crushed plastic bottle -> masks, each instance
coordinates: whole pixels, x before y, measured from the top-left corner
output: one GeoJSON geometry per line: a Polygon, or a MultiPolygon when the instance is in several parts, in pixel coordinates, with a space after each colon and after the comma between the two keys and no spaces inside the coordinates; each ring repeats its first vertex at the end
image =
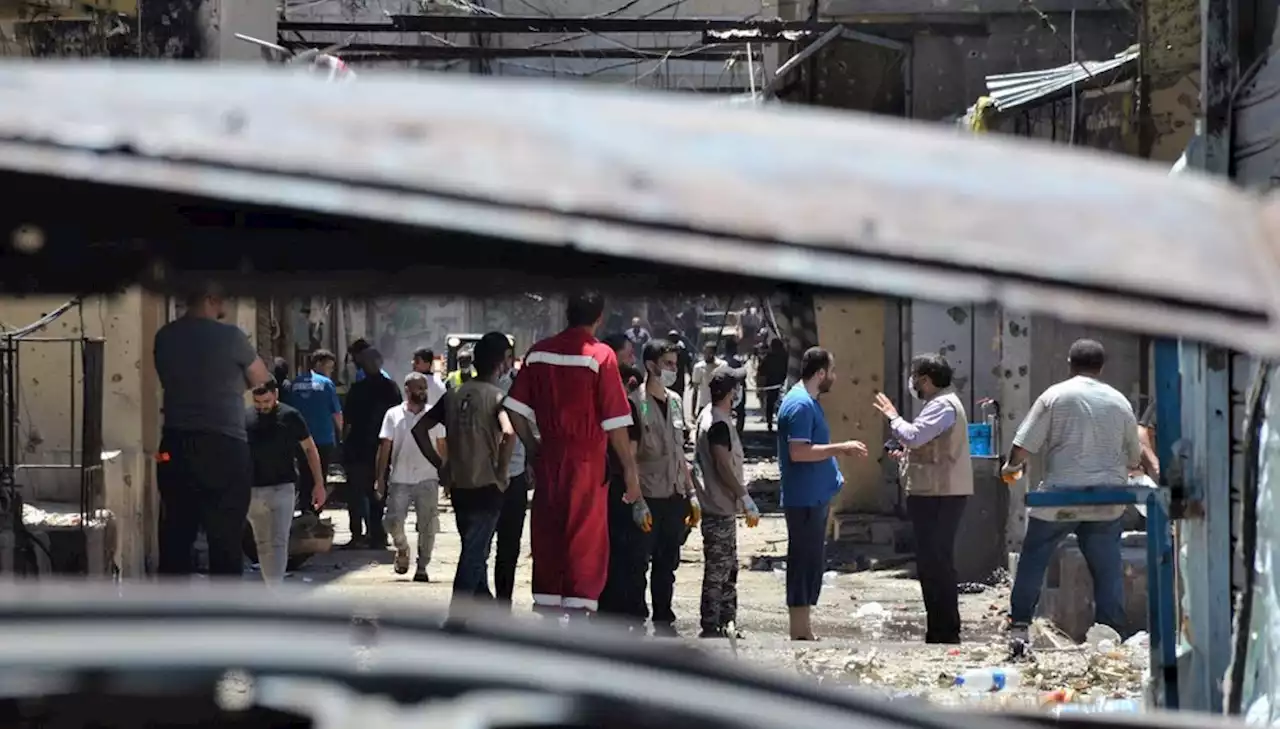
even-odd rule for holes
{"type": "Polygon", "coordinates": [[[853,616],[857,619],[882,619],[887,615],[887,611],[882,604],[876,602],[872,602],[861,605],[855,612],[853,616]]]}
{"type": "Polygon", "coordinates": [[[1143,711],[1142,706],[1136,701],[1129,699],[1111,699],[1104,702],[1100,708],[1101,712],[1108,713],[1139,713],[1143,711]]]}
{"type": "Polygon", "coordinates": [[[987,667],[983,668],[967,670],[955,679],[955,686],[974,692],[996,692],[1017,687],[1020,682],[1020,672],[1015,668],[987,667]]]}
{"type": "Polygon", "coordinates": [[[1085,642],[1097,648],[1105,641],[1109,642],[1111,650],[1122,641],[1119,635],[1113,628],[1100,624],[1095,624],[1089,628],[1086,634],[1085,642]]]}
{"type": "Polygon", "coordinates": [[[832,571],[823,572],[822,581],[823,586],[828,587],[834,586],[837,581],[839,573],[832,571]]]}

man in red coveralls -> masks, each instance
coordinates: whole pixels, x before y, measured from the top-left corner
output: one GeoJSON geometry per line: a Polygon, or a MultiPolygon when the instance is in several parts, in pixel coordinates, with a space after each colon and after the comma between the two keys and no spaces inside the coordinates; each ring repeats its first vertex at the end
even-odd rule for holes
{"type": "Polygon", "coordinates": [[[595,339],[594,332],[603,319],[604,301],[598,293],[583,293],[570,298],[567,308],[568,329],[531,347],[523,366],[505,402],[535,472],[535,494],[531,510],[534,609],[547,612],[594,613],[608,574],[608,489],[606,471],[606,448],[613,447],[622,464],[626,487],[625,501],[632,504],[642,498],[627,429],[633,420],[613,349],[595,339]]]}

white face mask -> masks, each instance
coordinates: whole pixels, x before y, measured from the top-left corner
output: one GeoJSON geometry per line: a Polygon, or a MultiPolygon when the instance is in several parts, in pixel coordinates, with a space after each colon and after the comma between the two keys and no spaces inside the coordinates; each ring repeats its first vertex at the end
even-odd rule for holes
{"type": "Polygon", "coordinates": [[[908,377],[906,381],[906,387],[912,398],[918,401],[923,399],[918,389],[915,387],[913,382],[914,378],[908,377]]]}
{"type": "Polygon", "coordinates": [[[661,380],[664,387],[670,388],[676,383],[677,377],[677,372],[672,370],[667,370],[663,369],[661,373],[661,380]]]}

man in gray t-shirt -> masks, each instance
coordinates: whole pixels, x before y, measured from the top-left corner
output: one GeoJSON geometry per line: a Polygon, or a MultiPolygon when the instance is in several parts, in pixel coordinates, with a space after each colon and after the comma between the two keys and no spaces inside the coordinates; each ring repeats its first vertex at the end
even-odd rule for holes
{"type": "MultiPolygon", "coordinates": [[[[1036,489],[1065,489],[1087,487],[1125,487],[1129,475],[1140,468],[1141,451],[1137,420],[1127,397],[1099,379],[1106,355],[1100,342],[1083,339],[1073,343],[1068,356],[1072,377],[1049,388],[1039,397],[1014,436],[1012,452],[1003,470],[1007,475],[1022,472],[1031,453],[1043,457],[1043,480],[1036,489]]],[[[1096,622],[1110,626],[1122,635],[1127,635],[1124,604],[1121,541],[1123,506],[1097,506],[1031,509],[1011,596],[1010,619],[1012,627],[1022,629],[1032,621],[1043,581],[1058,543],[1074,532],[1094,582],[1096,622]]]]}
{"type": "Polygon", "coordinates": [[[155,364],[163,391],[163,432],[157,460],[157,479],[161,500],[161,518],[159,538],[159,572],[164,575],[185,575],[193,573],[192,548],[200,527],[207,533],[210,575],[240,575],[242,570],[242,539],[250,496],[252,468],[246,434],[244,392],[266,382],[270,374],[239,327],[223,322],[226,302],[219,293],[210,289],[187,299],[185,315],[161,328],[156,334],[154,350],[155,364]]]}

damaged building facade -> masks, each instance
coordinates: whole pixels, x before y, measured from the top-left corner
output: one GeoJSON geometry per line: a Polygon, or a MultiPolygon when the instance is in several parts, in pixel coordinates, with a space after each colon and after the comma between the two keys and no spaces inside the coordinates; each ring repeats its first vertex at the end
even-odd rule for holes
{"type": "MultiPolygon", "coordinates": [[[[1035,13],[1020,1],[988,0],[957,4],[937,0],[825,2],[814,18],[809,4],[695,0],[680,5],[685,17],[770,17],[842,24],[853,32],[778,76],[780,60],[804,47],[792,34],[732,44],[705,44],[703,31],[675,31],[641,39],[619,33],[509,34],[306,30],[280,30],[281,24],[385,23],[381,6],[349,2],[289,3],[282,19],[247,0],[140,0],[85,9],[87,3],[9,3],[1,26],[11,55],[50,56],[118,55],[262,62],[258,49],[235,38],[237,32],[302,48],[349,41],[351,62],[455,72],[584,79],[631,87],[711,93],[752,93],[768,83],[783,101],[886,114],[938,125],[989,93],[989,76],[1064,67],[1073,60],[1105,61],[1125,52],[1137,37],[1137,20],[1125,5],[1111,2],[1038,2],[1035,13]],[[459,47],[485,46],[489,55],[457,52],[459,47]],[[539,53],[555,46],[565,53],[539,53]]],[[[992,308],[788,292],[774,300],[796,349],[819,341],[841,360],[844,384],[830,395],[833,438],[856,438],[874,446],[885,441],[884,419],[871,407],[873,393],[883,390],[900,403],[910,402],[903,388],[905,365],[914,353],[940,351],[956,366],[958,388],[973,420],[994,416],[1002,454],[1037,394],[1066,375],[1065,349],[1078,336],[1099,338],[1110,352],[1105,378],[1141,407],[1150,393],[1149,344],[1139,337],[1076,327],[992,308]]],[[[150,348],[155,331],[174,313],[171,303],[140,290],[81,303],[85,315],[58,320],[57,331],[105,340],[104,403],[112,416],[104,426],[104,449],[115,454],[106,479],[104,505],[116,515],[120,536],[114,559],[125,577],[147,573],[154,563],[154,455],[160,429],[159,394],[150,348]]],[[[535,299],[522,295],[500,300],[429,297],[391,300],[273,299],[237,302],[235,319],[263,354],[286,357],[296,368],[316,345],[342,352],[347,342],[361,336],[383,349],[393,374],[402,374],[415,345],[442,347],[448,332],[502,329],[526,344],[558,328],[562,308],[555,297],[535,299]]],[[[846,460],[834,536],[863,543],[868,554],[910,548],[897,472],[889,459],[846,460]]],[[[974,459],[977,489],[962,529],[976,536],[961,564],[965,580],[985,579],[1017,551],[1025,521],[1020,491],[998,481],[996,458],[974,459]]],[[[74,415],[58,402],[74,365],[65,353],[24,360],[24,397],[30,405],[23,457],[53,460],[77,447],[64,421],[74,415]],[[41,389],[56,379],[59,393],[41,389]]],[[[62,302],[6,299],[0,303],[0,322],[12,327],[36,320],[62,302]]],[[[597,3],[533,0],[552,19],[591,15],[597,3]]],[[[32,500],[57,502],[74,487],[44,474],[31,488],[32,500]]],[[[1051,116],[1042,116],[1026,129],[1060,142],[1062,100],[1051,116]]],[[[467,16],[458,6],[441,2],[390,8],[390,12],[467,16]]],[[[617,14],[619,19],[656,17],[664,2],[644,0],[617,14]]],[[[486,3],[493,14],[530,14],[523,2],[486,3]]],[[[1083,129],[1100,128],[1087,105],[1083,129]]]]}

